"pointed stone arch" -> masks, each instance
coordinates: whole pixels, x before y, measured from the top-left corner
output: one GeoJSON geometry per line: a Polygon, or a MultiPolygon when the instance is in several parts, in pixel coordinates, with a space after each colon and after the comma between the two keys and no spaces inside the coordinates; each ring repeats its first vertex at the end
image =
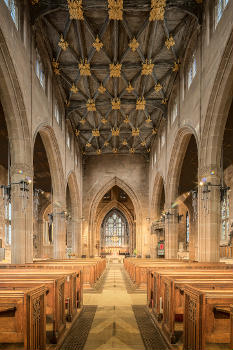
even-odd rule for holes
{"type": "Polygon", "coordinates": [[[116,201],[110,201],[112,202],[106,204],[98,214],[96,219],[95,232],[95,239],[96,241],[100,241],[100,229],[103,221],[105,217],[111,210],[115,208],[124,214],[125,217],[128,223],[129,229],[130,243],[131,253],[133,252],[135,239],[135,232],[133,228],[134,224],[134,218],[132,214],[129,210],[124,204],[119,202],[115,200],[116,201]]]}
{"type": "Polygon", "coordinates": [[[64,205],[65,184],[65,180],[61,155],[57,138],[53,129],[50,125],[44,123],[40,124],[34,134],[33,141],[33,150],[37,134],[39,133],[42,139],[46,152],[49,164],[51,175],[53,190],[54,196],[54,200],[56,200],[58,205],[62,208],[64,205]]]}
{"type": "Polygon", "coordinates": [[[106,192],[108,192],[112,187],[117,186],[123,190],[128,195],[132,202],[134,207],[135,212],[136,232],[136,237],[141,235],[141,223],[142,219],[141,206],[138,197],[130,186],[122,180],[117,177],[114,177],[109,181],[95,194],[91,203],[88,218],[88,240],[90,244],[88,245],[91,249],[89,253],[91,255],[93,255],[93,248],[96,244],[94,233],[95,232],[96,218],[96,214],[98,205],[106,192]]]}
{"type": "Polygon", "coordinates": [[[13,164],[13,168],[22,168],[23,163],[31,172],[32,155],[31,140],[26,111],[22,93],[19,82],[13,62],[11,57],[2,31],[0,29],[0,99],[5,116],[8,132],[11,155],[11,163],[13,164]]]}
{"type": "Polygon", "coordinates": [[[54,242],[53,246],[54,250],[53,255],[56,258],[65,258],[66,240],[65,222],[65,218],[60,214],[65,211],[66,206],[65,185],[65,179],[62,160],[60,151],[57,139],[55,133],[53,129],[50,125],[44,124],[39,125],[35,133],[33,138],[34,142],[38,133],[40,134],[46,153],[48,160],[50,170],[52,185],[53,193],[52,191],[53,214],[53,218],[54,242]]]}
{"type": "Polygon", "coordinates": [[[191,126],[187,125],[178,130],[175,138],[170,156],[170,158],[166,180],[166,187],[165,191],[166,195],[166,206],[171,207],[173,203],[178,196],[178,185],[183,162],[189,142],[192,135],[194,136],[196,141],[197,149],[198,151],[198,138],[195,130],[191,126]]]}
{"type": "MultiPolygon", "coordinates": [[[[151,204],[151,216],[153,219],[154,220],[158,220],[160,215],[160,204],[163,188],[165,193],[165,182],[163,176],[158,172],[155,177],[153,189],[152,193],[151,204]]],[[[165,194],[165,203],[166,201],[166,192],[165,194]]]]}

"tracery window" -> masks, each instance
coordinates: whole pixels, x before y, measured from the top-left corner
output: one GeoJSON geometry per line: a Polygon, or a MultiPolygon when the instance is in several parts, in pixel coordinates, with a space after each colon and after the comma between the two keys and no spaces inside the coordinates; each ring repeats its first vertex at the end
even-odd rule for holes
{"type": "Polygon", "coordinates": [[[228,240],[229,232],[229,195],[227,191],[222,201],[221,206],[221,219],[222,225],[221,236],[221,240],[226,241],[228,240]]]}
{"type": "Polygon", "coordinates": [[[190,223],[189,214],[187,210],[186,215],[186,244],[189,244],[190,230],[190,223]]]}
{"type": "Polygon", "coordinates": [[[128,227],[127,222],[123,215],[120,214],[117,210],[113,210],[106,216],[103,223],[102,232],[102,246],[105,247],[122,247],[128,245],[129,241],[128,234],[128,227]]]}
{"type": "Polygon", "coordinates": [[[17,2],[16,0],[4,0],[4,1],[7,6],[9,10],[14,23],[15,23],[15,25],[18,31],[19,19],[19,11],[18,7],[17,2]]]}
{"type": "Polygon", "coordinates": [[[191,58],[190,64],[189,65],[187,81],[188,85],[188,90],[196,74],[197,70],[197,63],[195,54],[193,54],[191,58]]]}
{"type": "Polygon", "coordinates": [[[9,202],[5,207],[5,241],[7,245],[11,245],[11,203],[9,202]]]}

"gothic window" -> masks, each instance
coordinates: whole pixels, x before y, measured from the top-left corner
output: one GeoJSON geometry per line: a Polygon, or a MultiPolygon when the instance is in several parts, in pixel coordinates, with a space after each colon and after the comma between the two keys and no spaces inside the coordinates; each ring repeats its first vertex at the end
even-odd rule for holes
{"type": "Polygon", "coordinates": [[[162,132],[161,137],[161,148],[164,146],[165,142],[165,128],[162,132]]]}
{"type": "Polygon", "coordinates": [[[190,225],[189,214],[187,210],[186,215],[186,244],[190,243],[189,242],[190,232],[190,225]]]}
{"type": "Polygon", "coordinates": [[[189,65],[187,81],[188,85],[188,90],[196,74],[197,70],[197,63],[195,54],[193,54],[191,58],[190,64],[189,65]]]}
{"type": "Polygon", "coordinates": [[[175,97],[173,101],[171,112],[171,120],[172,124],[173,124],[177,116],[178,112],[178,110],[177,97],[175,97]]]}
{"type": "Polygon", "coordinates": [[[45,89],[45,77],[44,66],[42,62],[41,58],[37,50],[36,51],[36,74],[40,82],[41,86],[45,89]]]}
{"type": "Polygon", "coordinates": [[[67,129],[67,134],[66,143],[68,148],[71,149],[71,136],[68,130],[67,129]]]}
{"type": "Polygon", "coordinates": [[[7,6],[9,10],[13,21],[18,31],[19,19],[19,11],[18,7],[17,2],[16,0],[4,0],[4,1],[7,6]]]}
{"type": "Polygon", "coordinates": [[[215,12],[215,27],[216,27],[220,20],[223,14],[224,10],[227,5],[229,1],[230,0],[218,0],[216,1],[215,12]]]}
{"type": "Polygon", "coordinates": [[[222,241],[226,241],[228,240],[229,232],[229,197],[228,193],[226,193],[221,204],[221,219],[222,223],[221,238],[222,241]]]}
{"type": "Polygon", "coordinates": [[[157,153],[155,151],[154,156],[154,160],[153,163],[154,161],[153,165],[155,165],[157,161],[157,153]]]}
{"type": "Polygon", "coordinates": [[[11,204],[10,202],[6,205],[5,210],[5,241],[7,245],[11,245],[11,204]]]}
{"type": "Polygon", "coordinates": [[[103,224],[102,245],[104,247],[123,247],[128,245],[128,227],[126,219],[116,210],[112,210],[105,218],[103,224]]]}
{"type": "Polygon", "coordinates": [[[59,107],[57,102],[56,101],[54,108],[54,116],[59,126],[60,125],[61,127],[61,115],[59,107]]]}

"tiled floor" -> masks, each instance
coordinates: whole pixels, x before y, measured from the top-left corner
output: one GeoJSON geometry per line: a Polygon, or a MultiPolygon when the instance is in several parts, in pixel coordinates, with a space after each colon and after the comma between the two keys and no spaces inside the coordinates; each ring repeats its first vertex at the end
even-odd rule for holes
{"type": "Polygon", "coordinates": [[[121,266],[120,264],[111,264],[109,267],[108,274],[104,285],[103,292],[99,294],[84,294],[84,305],[98,305],[94,320],[84,348],[84,350],[108,350],[112,349],[117,350],[144,350],[145,348],[136,321],[131,305],[141,305],[146,304],[146,294],[128,294],[125,285],[122,275],[121,266]]]}

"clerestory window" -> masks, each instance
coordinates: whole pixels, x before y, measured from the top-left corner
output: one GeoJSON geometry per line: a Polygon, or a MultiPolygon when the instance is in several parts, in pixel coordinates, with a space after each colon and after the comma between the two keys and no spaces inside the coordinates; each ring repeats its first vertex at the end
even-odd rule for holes
{"type": "Polygon", "coordinates": [[[18,31],[19,21],[19,10],[18,5],[16,0],[4,0],[4,1],[8,8],[10,12],[10,14],[15,25],[18,31]]]}
{"type": "Polygon", "coordinates": [[[187,78],[188,90],[193,80],[196,75],[197,69],[197,63],[195,54],[193,54],[191,58],[190,65],[189,63],[188,76],[187,78]]]}

